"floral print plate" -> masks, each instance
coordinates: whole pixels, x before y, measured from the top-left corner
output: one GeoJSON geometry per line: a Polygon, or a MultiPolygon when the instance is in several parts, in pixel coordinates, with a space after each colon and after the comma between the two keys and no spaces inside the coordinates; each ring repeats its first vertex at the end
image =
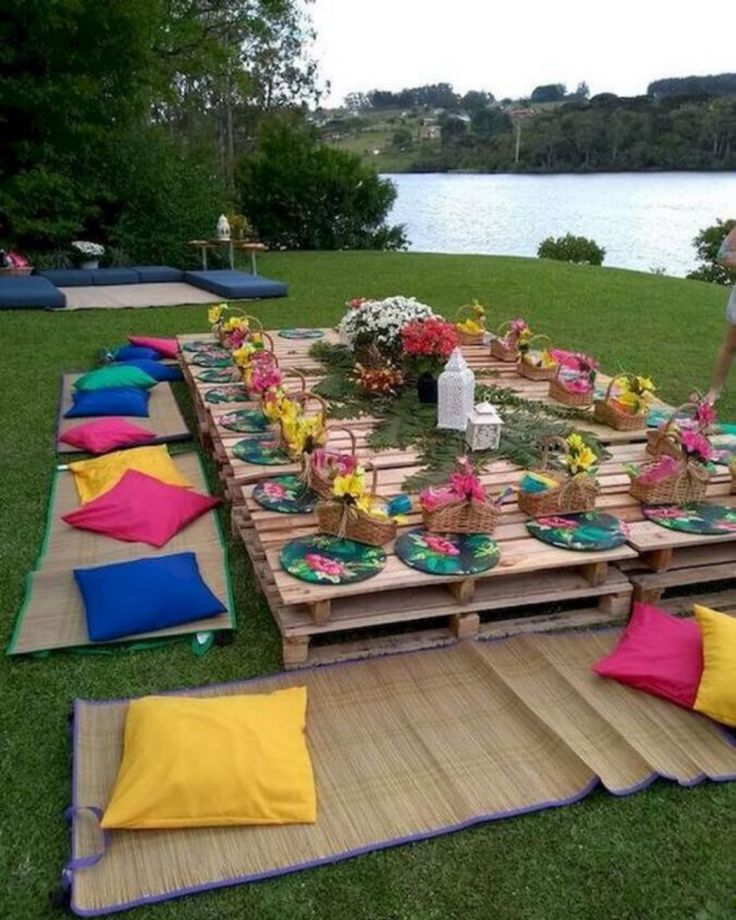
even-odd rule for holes
{"type": "Polygon", "coordinates": [[[290,462],[288,454],[280,448],[276,447],[271,433],[259,437],[255,436],[238,441],[232,448],[234,456],[242,461],[257,465],[284,465],[290,462]]]}
{"type": "Polygon", "coordinates": [[[556,547],[578,551],[603,551],[615,548],[623,544],[627,538],[625,524],[611,514],[595,511],[544,517],[527,521],[527,529],[532,535],[541,541],[556,547]]]}
{"type": "Polygon", "coordinates": [[[400,535],[394,544],[397,557],[407,565],[425,573],[440,575],[470,575],[490,570],[498,563],[500,555],[498,545],[487,534],[458,534],[440,535],[427,532],[424,528],[416,528],[400,535]]]}
{"type": "Polygon", "coordinates": [[[702,535],[721,535],[731,532],[736,532],[736,509],[705,503],[690,503],[677,506],[646,506],[642,510],[645,517],[660,526],[673,530],[702,535]]]}
{"type": "Polygon", "coordinates": [[[207,391],[204,398],[206,402],[218,404],[225,403],[248,401],[249,397],[248,390],[241,384],[234,384],[229,386],[217,387],[207,391]]]}
{"type": "Polygon", "coordinates": [[[195,366],[214,368],[225,368],[232,365],[232,358],[228,355],[221,356],[219,353],[200,352],[195,355],[191,362],[195,366]]]}
{"type": "Polygon", "coordinates": [[[313,511],[318,497],[316,493],[307,487],[304,481],[297,476],[291,475],[285,475],[262,481],[257,484],[253,491],[253,497],[262,507],[276,512],[290,514],[305,514],[313,511]]]}
{"type": "Polygon", "coordinates": [[[317,339],[323,337],[324,333],[320,329],[295,327],[279,330],[278,335],[280,337],[288,339],[317,339]]]}
{"type": "Polygon", "coordinates": [[[280,556],[281,564],[285,571],[297,578],[310,583],[339,585],[362,581],[376,576],[386,565],[386,555],[380,547],[369,546],[352,540],[325,535],[316,535],[292,540],[282,548],[280,556]]]}
{"type": "Polygon", "coordinates": [[[218,421],[220,425],[228,430],[241,433],[256,433],[265,431],[269,423],[268,418],[258,409],[243,409],[234,411],[221,415],[218,421]]]}
{"type": "Polygon", "coordinates": [[[233,367],[214,367],[197,374],[196,380],[206,383],[225,383],[238,380],[239,374],[237,369],[233,367]]]}

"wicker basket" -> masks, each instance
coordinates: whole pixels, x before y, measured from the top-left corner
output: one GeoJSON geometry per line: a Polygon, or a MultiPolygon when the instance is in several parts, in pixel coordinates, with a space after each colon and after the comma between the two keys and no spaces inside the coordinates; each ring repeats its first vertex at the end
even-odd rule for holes
{"type": "MultiPolygon", "coordinates": [[[[652,483],[642,483],[639,477],[634,478],[631,482],[629,493],[644,504],[654,505],[669,504],[681,504],[691,502],[702,501],[705,497],[707,485],[710,475],[707,470],[695,462],[682,461],[678,472],[652,483]]],[[[654,462],[643,466],[639,473],[645,472],[654,467],[654,462]]]]}
{"type": "Polygon", "coordinates": [[[543,492],[535,493],[518,490],[518,507],[525,513],[533,517],[541,517],[550,515],[588,511],[594,509],[600,488],[599,484],[593,476],[585,473],[572,476],[567,472],[549,469],[550,449],[555,446],[559,446],[567,453],[567,445],[561,437],[545,438],[541,465],[534,471],[554,479],[558,485],[543,492]]]}
{"type": "MultiPolygon", "coordinates": [[[[549,367],[544,367],[538,366],[526,360],[526,358],[530,350],[529,348],[519,355],[519,359],[517,363],[517,372],[524,377],[533,380],[550,380],[554,378],[557,372],[557,363],[549,367]]],[[[531,337],[526,345],[529,345],[536,340],[542,340],[551,341],[548,336],[539,334],[531,337]]]]}
{"type": "Polygon", "coordinates": [[[26,277],[31,275],[34,270],[33,266],[26,266],[22,267],[4,267],[0,268],[0,277],[26,277]]]}
{"type": "MultiPolygon", "coordinates": [[[[379,519],[360,510],[355,506],[339,500],[318,501],[316,509],[320,532],[374,546],[382,546],[394,539],[397,531],[397,524],[392,519],[379,519]]],[[[376,499],[375,487],[378,472],[373,467],[373,481],[371,492],[376,499]]]]}
{"type": "Polygon", "coordinates": [[[470,334],[462,332],[457,326],[458,323],[470,318],[474,318],[474,305],[466,305],[459,308],[456,315],[455,322],[455,328],[460,345],[476,345],[483,344],[484,338],[485,330],[477,334],[470,334]]]}
{"type": "MultiPolygon", "coordinates": [[[[308,488],[318,494],[320,498],[327,500],[332,499],[332,480],[313,464],[312,458],[312,454],[306,454],[303,459],[303,467],[301,476],[308,488]]],[[[355,456],[357,448],[357,442],[354,434],[350,428],[331,428],[330,431],[341,430],[345,432],[349,437],[351,445],[351,455],[355,456]]]]}
{"type": "Polygon", "coordinates": [[[519,357],[518,349],[515,342],[509,344],[508,337],[511,325],[511,321],[507,321],[500,325],[496,331],[495,337],[491,340],[490,351],[491,356],[501,361],[509,363],[513,363],[517,361],[519,357]]]}
{"type": "Polygon", "coordinates": [[[492,533],[500,520],[501,510],[497,505],[470,499],[449,503],[435,509],[422,511],[424,525],[427,531],[443,534],[476,533],[492,533]]]}
{"type": "MultiPolygon", "coordinates": [[[[248,321],[249,329],[253,323],[256,327],[255,331],[266,337],[267,335],[264,331],[261,321],[256,317],[247,313],[243,310],[239,308],[229,308],[228,313],[216,326],[215,330],[219,340],[223,346],[227,347],[227,334],[223,331],[222,326],[225,318],[239,317],[248,321]]],[[[269,335],[270,346],[270,350],[273,351],[273,341],[269,335]]]]}
{"type": "Polygon", "coordinates": [[[625,431],[642,430],[646,425],[647,411],[634,414],[627,413],[620,410],[611,396],[613,387],[616,381],[632,379],[633,375],[629,374],[618,374],[610,379],[604,398],[594,400],[594,419],[601,424],[606,425],[616,430],[625,431]]]}
{"type": "MultiPolygon", "coordinates": [[[[249,385],[249,372],[252,371],[252,366],[235,365],[240,372],[241,381],[247,388],[249,385]]],[[[276,354],[271,350],[265,350],[264,353],[269,355],[271,361],[276,368],[280,366],[276,354]]],[[[273,346],[272,340],[270,341],[271,347],[273,346]]]]}
{"type": "Polygon", "coordinates": [[[594,388],[592,385],[589,391],[580,393],[571,391],[565,386],[560,377],[561,365],[558,365],[554,375],[550,381],[549,392],[549,396],[556,401],[569,407],[581,408],[585,408],[593,404],[594,388]]]}
{"type": "Polygon", "coordinates": [[[697,408],[697,403],[687,402],[676,408],[666,422],[655,430],[647,431],[646,453],[655,459],[665,454],[679,460],[684,456],[674,428],[678,415],[688,408],[697,408]]]}

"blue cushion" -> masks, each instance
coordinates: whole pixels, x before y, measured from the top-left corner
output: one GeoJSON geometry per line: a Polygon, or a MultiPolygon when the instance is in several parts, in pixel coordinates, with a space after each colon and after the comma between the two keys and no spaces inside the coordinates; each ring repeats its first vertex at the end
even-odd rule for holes
{"type": "Polygon", "coordinates": [[[185,552],[175,554],[115,563],[92,568],[74,569],[73,574],[83,600],[89,637],[92,641],[101,642],[162,629],[215,616],[226,611],[225,607],[209,588],[201,577],[195,553],[185,552]]]}
{"type": "Polygon", "coordinates": [[[148,404],[150,396],[150,391],[134,387],[122,387],[93,390],[73,391],[73,406],[64,414],[64,418],[76,418],[110,416],[149,417],[148,404]]]}
{"type": "Polygon", "coordinates": [[[139,283],[140,279],[137,269],[132,268],[104,268],[92,271],[92,283],[95,285],[114,285],[135,284],[139,283]]]}
{"type": "Polygon", "coordinates": [[[287,294],[287,287],[285,283],[240,271],[226,270],[213,270],[209,271],[189,271],[184,274],[184,281],[211,292],[222,298],[231,299],[279,297],[287,294]]]}
{"type": "Polygon", "coordinates": [[[93,285],[93,271],[82,269],[53,269],[39,272],[38,275],[46,279],[55,285],[60,287],[81,286],[89,286],[93,285]]]}
{"type": "Polygon", "coordinates": [[[35,275],[29,276],[16,276],[0,277],[0,309],[31,308],[61,308],[66,306],[66,296],[45,278],[35,275]]]}
{"type": "Polygon", "coordinates": [[[115,360],[119,362],[126,362],[136,360],[148,360],[157,361],[161,360],[163,356],[158,352],[151,348],[139,346],[134,346],[129,344],[113,349],[112,353],[115,360]]]}
{"type": "Polygon", "coordinates": [[[167,266],[136,266],[135,269],[138,273],[141,283],[148,283],[179,282],[183,280],[184,272],[179,269],[167,266]]]}
{"type": "Polygon", "coordinates": [[[179,381],[183,380],[183,375],[180,369],[177,365],[167,364],[163,364],[157,361],[141,359],[118,362],[128,366],[135,366],[157,381],[179,381]]]}

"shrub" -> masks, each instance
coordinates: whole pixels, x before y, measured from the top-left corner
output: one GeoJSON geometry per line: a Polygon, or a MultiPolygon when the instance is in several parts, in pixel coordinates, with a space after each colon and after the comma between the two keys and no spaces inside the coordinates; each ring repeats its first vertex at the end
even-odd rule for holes
{"type": "Polygon", "coordinates": [[[693,241],[700,263],[697,269],[685,276],[690,279],[726,285],[736,283],[736,270],[723,268],[717,261],[718,251],[727,234],[736,226],[736,220],[729,220],[723,221],[719,219],[716,224],[701,231],[693,241]]]}
{"type": "Polygon", "coordinates": [[[586,264],[600,266],[603,262],[605,254],[605,249],[597,245],[594,241],[581,236],[575,236],[569,233],[564,236],[556,238],[548,237],[540,243],[537,251],[538,257],[573,263],[586,264]]]}
{"type": "Polygon", "coordinates": [[[236,185],[242,209],[257,229],[260,239],[274,247],[317,250],[354,249],[399,249],[406,245],[403,227],[386,225],[385,218],[397,195],[393,183],[379,177],[373,168],[363,164],[358,156],[338,149],[320,145],[314,133],[303,126],[279,119],[264,124],[260,134],[256,151],[239,162],[236,172],[236,185]]]}

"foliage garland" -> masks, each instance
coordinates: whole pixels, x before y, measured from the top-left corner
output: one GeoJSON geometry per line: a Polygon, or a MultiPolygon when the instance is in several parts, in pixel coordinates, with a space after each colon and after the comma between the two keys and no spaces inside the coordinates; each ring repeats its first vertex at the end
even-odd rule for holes
{"type": "MultiPolygon", "coordinates": [[[[368,446],[377,451],[414,447],[421,471],[407,478],[403,489],[414,491],[446,480],[453,468],[456,458],[467,450],[462,433],[436,429],[436,407],[420,403],[414,387],[405,387],[395,396],[369,395],[362,391],[351,377],[355,357],[346,346],[317,342],[310,349],[310,355],[326,366],[327,374],[314,389],[329,402],[328,417],[335,419],[353,419],[366,414],[379,421],[367,438],[368,446]]],[[[477,451],[472,453],[473,464],[481,470],[491,461],[504,459],[524,468],[534,467],[540,461],[542,440],[550,436],[566,436],[574,427],[574,421],[588,419],[586,412],[572,408],[548,405],[526,399],[509,389],[496,386],[476,385],[476,400],[493,402],[504,421],[500,445],[497,451],[477,451]]],[[[607,455],[592,434],[581,433],[584,439],[601,458],[607,455]]]]}

